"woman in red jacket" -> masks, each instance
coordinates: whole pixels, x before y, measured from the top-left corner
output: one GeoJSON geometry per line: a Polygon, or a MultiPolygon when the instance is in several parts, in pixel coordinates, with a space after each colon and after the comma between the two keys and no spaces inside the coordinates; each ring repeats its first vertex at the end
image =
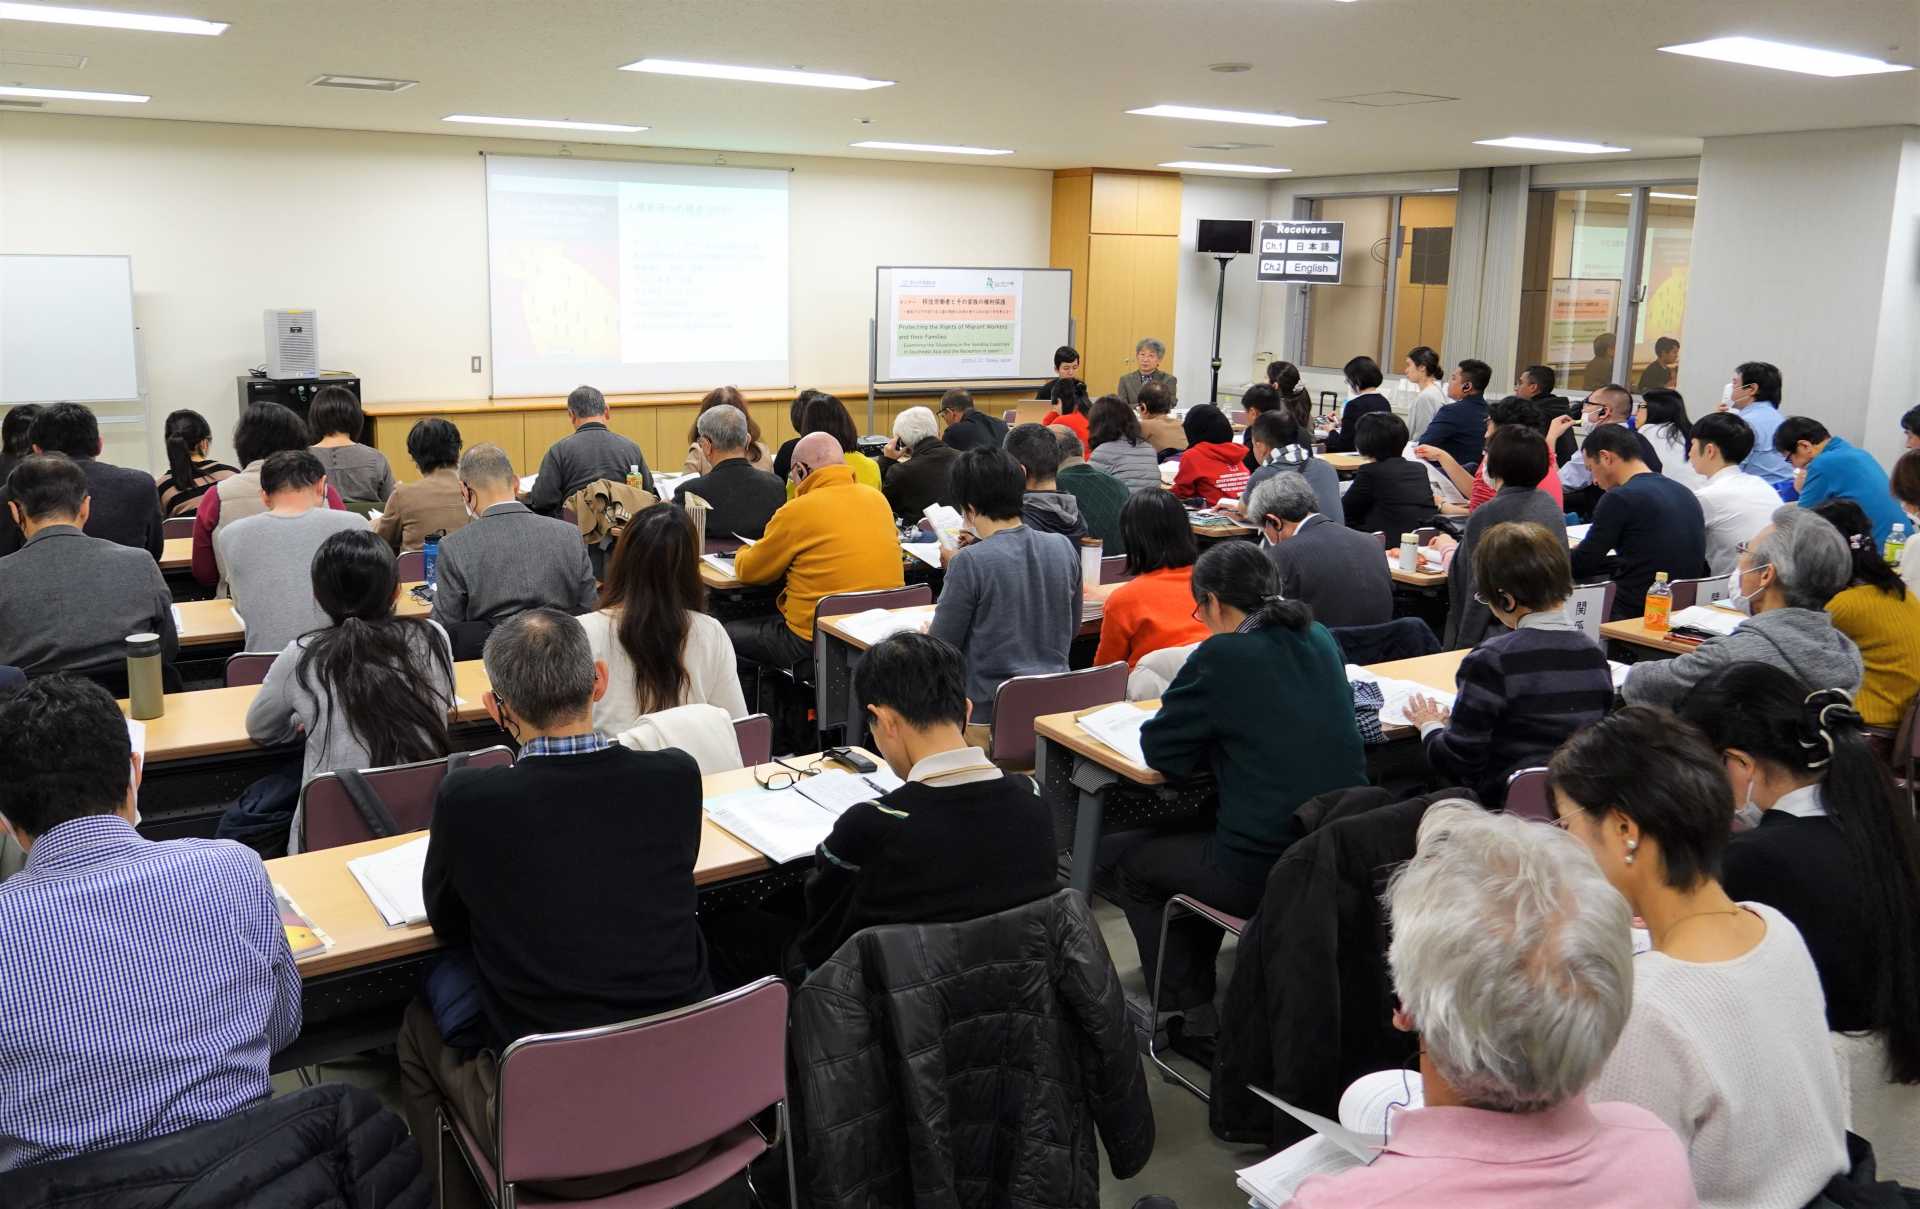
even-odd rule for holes
{"type": "Polygon", "coordinates": [[[1217,406],[1202,403],[1187,412],[1183,425],[1189,448],[1182,454],[1172,490],[1180,498],[1200,498],[1211,508],[1223,497],[1240,497],[1250,476],[1244,462],[1247,449],[1234,441],[1231,423],[1217,406]]]}
{"type": "Polygon", "coordinates": [[[1074,378],[1062,378],[1056,380],[1051,400],[1055,406],[1040,420],[1043,425],[1062,425],[1073,430],[1079,438],[1083,449],[1090,449],[1089,432],[1090,405],[1084,383],[1074,378]]]}

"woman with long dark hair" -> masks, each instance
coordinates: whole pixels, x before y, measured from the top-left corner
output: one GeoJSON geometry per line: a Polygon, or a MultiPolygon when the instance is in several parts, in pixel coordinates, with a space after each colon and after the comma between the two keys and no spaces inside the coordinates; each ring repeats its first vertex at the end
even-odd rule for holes
{"type": "Polygon", "coordinates": [[[1083,449],[1090,447],[1089,414],[1091,406],[1085,384],[1076,378],[1056,379],[1056,388],[1050,397],[1054,407],[1043,416],[1040,423],[1047,426],[1061,425],[1072,430],[1081,442],[1083,449]]]}
{"type": "MultiPolygon", "coordinates": [[[[388,766],[436,758],[449,752],[448,713],[455,699],[450,639],[440,625],[424,618],[396,616],[394,607],[401,587],[393,552],[370,528],[334,533],[321,544],[311,566],[315,599],[332,624],[296,638],[275,659],[246,716],[248,735],[261,747],[288,744],[305,735],[303,783],[324,772],[388,766]]],[[[295,812],[289,851],[298,851],[301,819],[295,812]]]]}
{"type": "Polygon", "coordinates": [[[1312,402],[1309,392],[1302,386],[1301,371],[1293,363],[1281,360],[1269,362],[1266,372],[1268,384],[1278,393],[1281,406],[1302,430],[1310,430],[1312,426],[1312,402]]]}
{"type": "Polygon", "coordinates": [[[181,409],[167,415],[163,432],[169,471],[157,479],[159,506],[164,517],[189,516],[196,511],[201,496],[215,484],[238,473],[237,468],[209,459],[212,431],[208,421],[197,411],[181,409]]]}
{"type": "Polygon", "coordinates": [[[1677,391],[1661,388],[1648,391],[1635,405],[1635,425],[1653,446],[1661,460],[1661,473],[1697,491],[1706,480],[1690,466],[1689,457],[1692,427],[1683,397],[1677,391]]]}
{"type": "Polygon", "coordinates": [[[1833,498],[1815,505],[1810,511],[1828,521],[1847,542],[1852,565],[1850,584],[1827,600],[1825,610],[1833,625],[1857,646],[1865,670],[1854,703],[1868,726],[1895,729],[1920,692],[1920,597],[1911,592],[1897,570],[1885,560],[1875,538],[1873,523],[1861,507],[1851,499],[1833,498]]]}
{"type": "Polygon", "coordinates": [[[739,680],[733,645],[721,623],[705,612],[706,590],[699,573],[700,556],[692,517],[678,505],[664,504],[644,510],[628,524],[610,557],[597,611],[579,618],[596,658],[605,662],[609,673],[607,694],[593,706],[594,729],[612,738],[634,726],[641,716],[681,705],[704,703],[719,706],[737,720],[748,713],[739,680]]]}
{"type": "Polygon", "coordinates": [[[31,455],[32,448],[29,436],[32,424],[42,410],[38,404],[18,404],[9,409],[0,424],[0,486],[3,486],[13,467],[22,458],[31,455]]]}

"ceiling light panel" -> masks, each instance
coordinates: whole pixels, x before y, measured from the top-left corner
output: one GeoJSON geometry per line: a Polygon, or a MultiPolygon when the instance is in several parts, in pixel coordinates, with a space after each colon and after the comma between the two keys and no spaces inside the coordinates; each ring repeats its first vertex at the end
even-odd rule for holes
{"type": "Polygon", "coordinates": [[[1628,152],[1631,148],[1592,143],[1527,136],[1511,136],[1495,139],[1474,140],[1476,145],[1516,149],[1577,154],[1610,154],[1628,152]]]}
{"type": "Polygon", "coordinates": [[[615,133],[635,133],[647,130],[647,126],[566,120],[463,114],[447,115],[442,120],[446,122],[468,124],[561,129],[615,133]]]}
{"type": "Polygon", "coordinates": [[[912,152],[982,156],[996,156],[1013,154],[1013,150],[961,145],[947,145],[877,140],[868,140],[849,144],[855,148],[912,152]]]}
{"type": "Polygon", "coordinates": [[[1303,127],[1325,125],[1325,120],[1295,117],[1288,115],[1171,104],[1160,104],[1149,107],[1127,110],[1128,115],[1162,117],[1275,127],[1303,127]]]}
{"type": "Polygon", "coordinates": [[[1910,71],[1913,67],[1859,55],[1744,36],[1734,36],[1658,48],[1663,52],[1742,65],[1753,66],[1830,78],[1836,78],[1910,71]]]}
{"type": "Polygon", "coordinates": [[[893,86],[894,81],[811,71],[799,68],[781,69],[646,58],[622,66],[619,70],[667,75],[850,90],[867,90],[893,86]]]}
{"type": "Polygon", "coordinates": [[[151,99],[149,95],[138,94],[11,86],[0,86],[0,97],[14,97],[38,99],[130,103],[146,103],[151,99]]]}
{"type": "Polygon", "coordinates": [[[1211,172],[1260,175],[1277,175],[1291,172],[1290,168],[1203,161],[1183,161],[1164,162],[1158,165],[1162,168],[1198,172],[1211,172]]]}
{"type": "Polygon", "coordinates": [[[218,36],[229,28],[228,23],[189,18],[29,3],[0,2],[0,20],[205,36],[218,36]]]}

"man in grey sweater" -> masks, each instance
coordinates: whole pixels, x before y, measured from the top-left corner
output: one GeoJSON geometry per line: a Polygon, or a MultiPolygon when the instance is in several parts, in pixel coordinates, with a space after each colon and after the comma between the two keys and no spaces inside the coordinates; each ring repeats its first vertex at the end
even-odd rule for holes
{"type": "Polygon", "coordinates": [[[311,574],[312,561],[323,541],[338,531],[367,528],[368,522],[358,514],[329,508],[324,466],[309,449],[277,452],[266,459],[259,475],[266,511],[237,521],[216,532],[214,540],[220,565],[224,565],[234,610],[244,622],[246,651],[279,652],[301,635],[330,624],[315,598],[311,574]]]}
{"type": "Polygon", "coordinates": [[[574,493],[601,479],[624,481],[631,470],[637,468],[646,491],[659,495],[641,449],[634,441],[609,429],[607,404],[601,390],[585,385],[576,388],[567,399],[567,413],[574,432],[547,448],[526,503],[536,513],[556,517],[574,493]]]}
{"type": "Polygon", "coordinates": [[[1850,583],[1852,562],[1846,541],[1828,520],[1789,504],[1776,511],[1771,524],[1753,539],[1728,581],[1734,595],[1727,603],[1734,606],[1749,605],[1753,615],[1730,635],[1707,640],[1697,649],[1675,659],[1635,664],[1620,692],[1626,702],[1673,705],[1713,670],[1737,662],[1763,662],[1786,669],[1811,688],[1835,688],[1856,692],[1863,676],[1863,659],[1852,641],[1834,628],[1824,608],[1828,600],[1850,583]]]}

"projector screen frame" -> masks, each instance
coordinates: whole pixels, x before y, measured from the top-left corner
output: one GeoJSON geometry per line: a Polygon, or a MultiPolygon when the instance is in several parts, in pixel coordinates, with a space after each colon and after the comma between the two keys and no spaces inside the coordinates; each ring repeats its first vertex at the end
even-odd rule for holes
{"type": "Polygon", "coordinates": [[[870,399],[899,394],[925,393],[928,386],[987,390],[1016,388],[1027,383],[1043,384],[1054,376],[1050,374],[1033,377],[935,378],[879,378],[880,326],[884,313],[879,305],[881,274],[898,271],[924,270],[1066,274],[1067,280],[1066,345],[1073,345],[1077,326],[1072,314],[1072,269],[1067,267],[1004,265],[882,265],[875,266],[875,313],[869,324],[869,344],[868,373],[870,399]]]}

